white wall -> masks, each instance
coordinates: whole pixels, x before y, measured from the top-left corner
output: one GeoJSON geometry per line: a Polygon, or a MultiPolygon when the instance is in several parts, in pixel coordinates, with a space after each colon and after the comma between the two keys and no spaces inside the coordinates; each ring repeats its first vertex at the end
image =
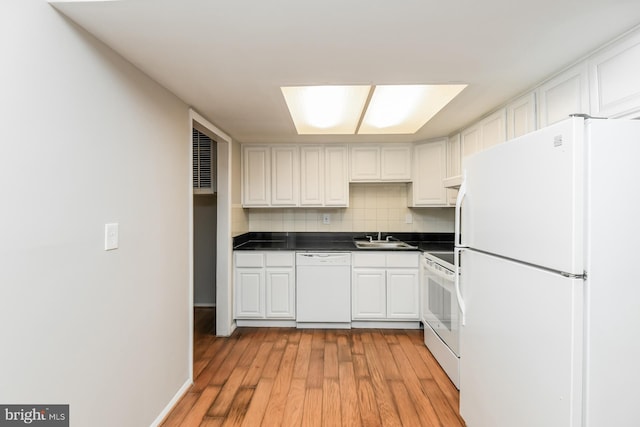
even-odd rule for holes
{"type": "Polygon", "coordinates": [[[4,0],[0,5],[0,198],[0,340],[0,403],[69,403],[72,426],[143,426],[151,424],[189,378],[189,296],[188,231],[190,130],[187,106],[86,33],[71,24],[43,0],[4,0]],[[107,252],[103,250],[104,223],[120,223],[120,249],[107,252]]]}

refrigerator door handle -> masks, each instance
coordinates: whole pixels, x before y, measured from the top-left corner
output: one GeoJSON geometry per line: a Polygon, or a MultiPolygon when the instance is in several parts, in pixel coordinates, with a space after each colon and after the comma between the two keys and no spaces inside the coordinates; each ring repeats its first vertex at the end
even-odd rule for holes
{"type": "Polygon", "coordinates": [[[466,186],[467,188],[466,179],[466,170],[463,174],[463,179],[457,195],[455,209],[454,235],[454,241],[455,246],[461,245],[461,210],[462,202],[466,194],[466,186]]]}
{"type": "Polygon", "coordinates": [[[465,324],[465,314],[466,310],[465,303],[462,296],[460,288],[460,274],[459,257],[464,248],[455,247],[454,252],[455,278],[455,287],[456,297],[460,311],[461,315],[461,325],[464,326],[465,324]]]}

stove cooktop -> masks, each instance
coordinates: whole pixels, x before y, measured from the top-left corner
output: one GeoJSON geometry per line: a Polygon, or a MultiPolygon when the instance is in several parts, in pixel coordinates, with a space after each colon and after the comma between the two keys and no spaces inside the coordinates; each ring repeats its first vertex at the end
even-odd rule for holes
{"type": "Polygon", "coordinates": [[[439,259],[449,264],[454,265],[454,253],[452,252],[431,252],[430,255],[439,259]]]}

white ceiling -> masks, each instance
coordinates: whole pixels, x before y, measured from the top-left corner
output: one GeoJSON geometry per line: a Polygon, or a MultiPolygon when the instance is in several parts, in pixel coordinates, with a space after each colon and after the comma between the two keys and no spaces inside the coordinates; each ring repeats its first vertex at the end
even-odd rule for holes
{"type": "Polygon", "coordinates": [[[450,134],[543,80],[550,75],[640,23],[640,0],[218,0],[117,0],[53,2],[55,7],[137,66],[235,139],[244,142],[416,141],[450,134]],[[457,98],[414,135],[366,136],[297,136],[279,87],[285,85],[450,83],[470,84],[457,98]]]}

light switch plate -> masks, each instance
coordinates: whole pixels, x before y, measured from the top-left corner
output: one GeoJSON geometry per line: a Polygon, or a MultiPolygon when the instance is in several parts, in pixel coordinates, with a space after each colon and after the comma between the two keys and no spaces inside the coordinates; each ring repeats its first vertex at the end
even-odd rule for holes
{"type": "Polygon", "coordinates": [[[105,251],[112,250],[119,248],[118,247],[119,233],[119,223],[110,223],[105,225],[105,251]]]}

